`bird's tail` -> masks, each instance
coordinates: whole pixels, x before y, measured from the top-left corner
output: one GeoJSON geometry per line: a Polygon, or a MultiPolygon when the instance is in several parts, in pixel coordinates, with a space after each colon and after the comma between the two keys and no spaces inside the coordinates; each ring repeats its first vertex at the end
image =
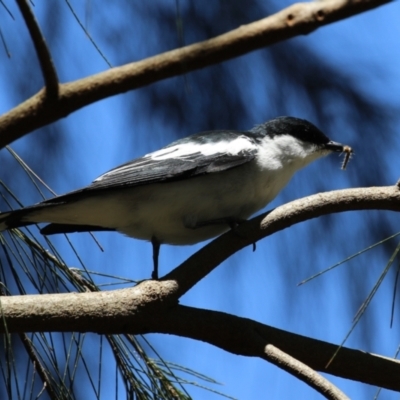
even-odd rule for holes
{"type": "MultiPolygon", "coordinates": [[[[48,218],[43,215],[49,209],[57,206],[57,204],[52,205],[50,204],[41,203],[36,205],[21,209],[2,213],[0,213],[0,232],[5,230],[27,226],[43,222],[50,222],[48,218]]],[[[44,235],[49,235],[63,233],[83,232],[94,231],[115,231],[115,228],[92,225],[84,224],[51,223],[41,229],[40,232],[44,235]]]]}
{"type": "Polygon", "coordinates": [[[30,213],[30,209],[21,209],[17,210],[8,212],[0,213],[0,232],[8,229],[21,227],[33,224],[35,223],[25,219],[30,213]]]}

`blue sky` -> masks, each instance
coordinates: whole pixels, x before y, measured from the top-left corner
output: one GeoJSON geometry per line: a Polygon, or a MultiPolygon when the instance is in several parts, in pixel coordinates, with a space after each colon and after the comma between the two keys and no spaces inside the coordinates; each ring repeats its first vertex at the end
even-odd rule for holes
{"type": "MultiPolygon", "coordinates": [[[[211,67],[93,104],[48,127],[16,141],[12,146],[40,175],[59,194],[84,186],[110,168],[163,146],[176,139],[203,130],[222,128],[245,129],[278,115],[293,115],[313,120],[334,140],[349,144],[356,152],[346,172],[340,171],[340,159],[333,155],[314,164],[296,175],[282,194],[266,208],[271,208],[290,200],[318,192],[357,186],[393,184],[399,177],[399,144],[398,112],[400,105],[400,49],[399,2],[394,3],[322,28],[306,36],[296,38],[224,63],[228,85],[224,92],[212,92],[221,67],[211,67]],[[348,102],[329,91],[316,102],[308,94],[313,86],[292,88],[299,60],[333,74],[326,81],[348,79],[361,96],[377,106],[384,122],[375,126],[376,117],[357,123],[348,102]],[[276,67],[284,54],[287,58],[288,75],[278,78],[276,67]]],[[[325,217],[298,225],[259,242],[255,254],[249,247],[231,257],[181,299],[182,304],[222,311],[249,318],[280,328],[339,344],[350,328],[353,316],[375,282],[397,244],[395,240],[385,247],[372,251],[301,287],[296,283],[395,232],[398,216],[390,213],[360,212],[325,217]]],[[[115,66],[200,40],[236,27],[238,3],[220,1],[207,6],[197,1],[179,1],[184,30],[181,39],[176,31],[176,1],[159,0],[148,6],[136,1],[128,13],[127,3],[71,2],[97,44],[115,66]],[[200,22],[213,21],[212,29],[199,30],[200,22]],[[170,28],[167,34],[161,36],[159,24],[170,28]]],[[[239,399],[267,398],[272,399],[297,398],[320,399],[315,392],[286,373],[261,360],[237,356],[203,343],[165,335],[148,335],[152,343],[164,358],[207,374],[223,384],[218,390],[239,399]]],[[[73,18],[64,2],[36,4],[35,11],[46,37],[62,82],[78,79],[108,68],[73,18]]],[[[9,2],[16,22],[0,9],[1,29],[12,55],[9,60],[2,51],[0,69],[0,113],[5,112],[41,88],[42,80],[29,40],[14,4],[9,2]]],[[[109,233],[96,234],[106,251],[101,253],[88,235],[70,235],[71,240],[89,269],[136,279],[148,278],[151,270],[151,244],[109,233]]],[[[395,316],[393,329],[389,327],[394,275],[391,271],[364,317],[347,342],[348,346],[392,357],[398,345],[399,321],[395,316]]],[[[204,244],[187,247],[162,246],[159,268],[162,275],[179,264],[204,244]]],[[[41,200],[36,193],[16,180],[12,165],[3,151],[0,160],[8,169],[0,172],[27,205],[41,200]]],[[[376,388],[329,376],[350,398],[373,398],[376,388]]],[[[249,2],[242,24],[268,14],[263,2],[249,2]]],[[[78,262],[61,237],[53,237],[70,266],[78,262]]],[[[188,388],[194,398],[218,398],[199,389],[188,388]]],[[[395,393],[385,391],[381,399],[398,398],[395,393]]]]}

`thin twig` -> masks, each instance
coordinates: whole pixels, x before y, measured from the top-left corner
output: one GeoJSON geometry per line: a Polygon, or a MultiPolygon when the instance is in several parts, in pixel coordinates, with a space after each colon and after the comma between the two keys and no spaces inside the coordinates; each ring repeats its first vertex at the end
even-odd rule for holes
{"type": "Polygon", "coordinates": [[[27,1],[25,0],[16,0],[31,36],[40,64],[46,88],[46,95],[50,98],[58,97],[59,85],[57,73],[54,65],[50,53],[35,17],[27,1]]]}
{"type": "Polygon", "coordinates": [[[4,8],[12,19],[15,20],[15,19],[12,13],[9,8],[8,8],[4,2],[5,1],[0,0],[0,3],[4,8]]]}
{"type": "Polygon", "coordinates": [[[275,365],[301,380],[323,395],[326,399],[333,400],[350,400],[345,394],[329,381],[307,365],[298,360],[274,346],[270,344],[265,347],[265,359],[275,365]]]}
{"type": "Polygon", "coordinates": [[[0,29],[0,38],[3,45],[3,46],[8,58],[11,58],[11,53],[8,48],[7,44],[3,35],[1,28],[0,29]]]}
{"type": "Polygon", "coordinates": [[[110,68],[114,67],[112,65],[105,55],[96,43],[91,36],[89,32],[79,18],[71,4],[69,0],[66,0],[66,3],[70,10],[80,27],[84,32],[96,50],[110,68]]]}
{"type": "Polygon", "coordinates": [[[54,391],[53,384],[35,351],[32,343],[25,333],[21,333],[19,336],[32,363],[35,367],[44,385],[46,392],[50,398],[50,399],[55,400],[59,399],[59,395],[54,391]]]}

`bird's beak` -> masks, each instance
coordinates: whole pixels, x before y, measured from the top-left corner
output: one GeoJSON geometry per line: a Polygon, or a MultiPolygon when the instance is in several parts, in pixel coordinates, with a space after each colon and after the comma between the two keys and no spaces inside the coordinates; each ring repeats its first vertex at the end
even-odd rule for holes
{"type": "Polygon", "coordinates": [[[324,145],[324,148],[327,150],[334,152],[344,152],[345,150],[348,146],[342,144],[337,142],[331,141],[330,141],[324,145]]]}

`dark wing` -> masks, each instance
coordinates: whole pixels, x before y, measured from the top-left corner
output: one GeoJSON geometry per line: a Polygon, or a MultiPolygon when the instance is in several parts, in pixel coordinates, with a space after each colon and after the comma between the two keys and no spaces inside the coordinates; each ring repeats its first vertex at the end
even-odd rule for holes
{"type": "Polygon", "coordinates": [[[252,136],[247,136],[246,132],[224,131],[213,131],[208,133],[203,133],[179,140],[162,149],[146,155],[115,168],[99,177],[90,185],[82,189],[42,202],[49,204],[78,200],[84,196],[90,196],[104,190],[119,188],[127,188],[154,183],[176,181],[206,174],[224,171],[246,163],[254,159],[257,149],[256,142],[252,136]]]}
{"type": "Polygon", "coordinates": [[[224,171],[246,163],[254,159],[257,147],[253,139],[241,132],[219,131],[199,134],[177,141],[162,149],[120,166],[98,177],[86,190],[105,189],[119,187],[132,187],[145,184],[180,180],[206,174],[224,171]]]}

